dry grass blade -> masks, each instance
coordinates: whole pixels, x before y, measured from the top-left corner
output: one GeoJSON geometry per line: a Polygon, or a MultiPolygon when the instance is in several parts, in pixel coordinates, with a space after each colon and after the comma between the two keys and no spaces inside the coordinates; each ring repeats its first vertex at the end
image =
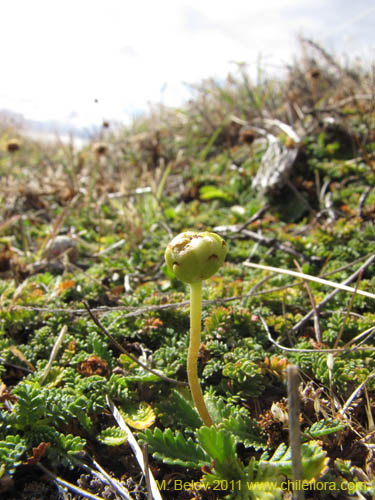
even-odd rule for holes
{"type": "Polygon", "coordinates": [[[284,346],[279,343],[272,338],[270,331],[267,324],[264,319],[260,314],[259,317],[265,330],[266,330],[267,336],[270,342],[281,350],[289,352],[310,353],[343,353],[355,351],[375,351],[375,347],[361,347],[355,346],[351,348],[323,349],[308,349],[292,348],[284,346]]]}
{"type": "Polygon", "coordinates": [[[76,486],[69,482],[57,476],[45,467],[40,463],[36,465],[49,477],[59,486],[66,488],[74,493],[90,500],[104,500],[103,498],[89,492],[81,488],[76,486]]]}
{"type": "MultiPolygon", "coordinates": [[[[128,441],[139,464],[142,470],[143,474],[146,474],[146,469],[142,451],[130,429],[126,424],[121,415],[111,400],[107,397],[107,403],[119,427],[125,431],[127,435],[128,441]]],[[[148,473],[153,500],[162,500],[160,493],[152,473],[148,467],[148,473]]]]}
{"type": "Polygon", "coordinates": [[[342,336],[346,322],[352,309],[354,299],[360,282],[362,278],[363,273],[363,269],[361,269],[357,279],[355,290],[351,298],[350,303],[347,308],[345,316],[339,331],[338,333],[333,348],[337,348],[342,336]]]}
{"type": "Polygon", "coordinates": [[[90,459],[95,469],[91,467],[77,459],[74,459],[74,462],[80,467],[94,476],[98,477],[100,481],[109,485],[120,495],[120,497],[126,500],[132,500],[128,490],[117,480],[111,477],[94,459],[90,457],[90,459]]]}
{"type": "Polygon", "coordinates": [[[51,352],[50,357],[42,375],[40,382],[41,386],[43,384],[51,368],[53,362],[62,343],[64,336],[67,331],[67,325],[64,325],[61,330],[60,333],[57,338],[51,352]]]}
{"type": "MultiPolygon", "coordinates": [[[[243,266],[251,267],[288,275],[312,281],[335,288],[341,290],[348,291],[352,293],[356,293],[370,298],[375,299],[375,294],[361,290],[353,288],[343,284],[337,283],[317,277],[294,271],[275,267],[271,266],[266,266],[261,264],[257,264],[249,262],[244,262],[243,266]]],[[[375,254],[371,258],[371,263],[375,258],[375,254]]]]}
{"type": "Polygon", "coordinates": [[[350,406],[353,401],[358,395],[370,379],[374,377],[375,373],[371,373],[353,392],[349,397],[340,411],[340,414],[344,415],[350,406]]]}
{"type": "MultiPolygon", "coordinates": [[[[319,311],[317,307],[316,306],[315,300],[312,293],[307,281],[305,280],[304,279],[304,284],[306,289],[312,306],[314,317],[314,324],[317,342],[321,342],[322,340],[322,335],[319,318],[319,311]]],[[[298,262],[296,260],[294,261],[300,273],[301,271],[302,274],[302,270],[298,262]]],[[[337,345],[333,346],[337,348],[337,345]]]]}
{"type": "MultiPolygon", "coordinates": [[[[346,285],[352,281],[363,272],[363,270],[367,268],[375,259],[375,255],[371,255],[361,267],[356,271],[350,275],[348,279],[344,281],[343,285],[346,285]]],[[[338,287],[327,296],[317,305],[317,309],[319,310],[337,294],[341,290],[338,287]]],[[[314,311],[310,311],[293,327],[292,331],[294,332],[298,331],[301,326],[310,318],[314,311]]],[[[354,292],[357,289],[353,289],[354,292]]],[[[358,294],[358,289],[357,292],[358,294]]]]}

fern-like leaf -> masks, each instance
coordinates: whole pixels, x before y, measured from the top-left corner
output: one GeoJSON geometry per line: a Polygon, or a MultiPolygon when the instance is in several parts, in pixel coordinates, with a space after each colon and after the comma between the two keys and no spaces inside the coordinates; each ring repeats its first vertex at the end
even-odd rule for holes
{"type": "Polygon", "coordinates": [[[235,439],[231,433],[224,429],[218,429],[212,426],[213,427],[202,427],[197,431],[196,436],[199,443],[205,452],[210,456],[214,463],[214,471],[224,478],[232,480],[240,479],[243,474],[243,466],[237,457],[236,450],[235,439]]]}
{"type": "Polygon", "coordinates": [[[332,419],[324,419],[314,423],[310,428],[304,431],[304,435],[314,439],[318,439],[322,437],[330,434],[335,433],[344,429],[345,425],[336,419],[330,420],[332,419]]]}
{"type": "Polygon", "coordinates": [[[216,396],[212,394],[208,394],[205,399],[211,417],[216,424],[218,428],[223,428],[233,435],[236,443],[241,443],[247,447],[252,447],[256,449],[265,449],[266,447],[265,439],[256,420],[249,417],[244,408],[240,409],[232,404],[226,403],[223,398],[216,396]]]}
{"type": "Polygon", "coordinates": [[[169,399],[168,404],[168,408],[176,419],[187,428],[194,430],[198,428],[202,425],[202,421],[197,412],[180,391],[173,390],[169,399]]]}
{"type": "MultiPolygon", "coordinates": [[[[287,476],[288,478],[292,478],[292,471],[291,450],[285,444],[281,444],[275,452],[271,459],[267,461],[267,455],[263,454],[259,462],[257,480],[261,479],[266,480],[277,477],[280,474],[287,476]]],[[[303,472],[303,479],[308,480],[321,477],[327,471],[328,458],[325,452],[317,442],[312,441],[301,445],[301,456],[303,472]]]]}
{"type": "Polygon", "coordinates": [[[8,435],[5,440],[0,440],[0,476],[6,472],[11,475],[15,472],[16,468],[21,464],[21,457],[27,448],[26,444],[22,438],[18,435],[8,435]]]}
{"type": "Polygon", "coordinates": [[[264,449],[267,447],[265,437],[261,433],[259,426],[255,420],[249,417],[241,415],[236,415],[223,420],[219,427],[225,429],[232,434],[237,444],[240,443],[247,447],[252,447],[256,450],[264,449]]]}
{"type": "Polygon", "coordinates": [[[191,438],[185,439],[181,432],[172,433],[171,429],[167,429],[162,432],[158,427],[152,431],[148,429],[139,434],[141,440],[148,443],[150,450],[154,457],[170,465],[179,465],[183,467],[200,468],[209,463],[210,463],[210,458],[203,450],[200,446],[195,443],[191,438]]]}
{"type": "Polygon", "coordinates": [[[108,446],[118,446],[127,442],[127,436],[126,432],[118,427],[108,427],[110,428],[103,429],[97,438],[100,442],[108,446]]]}

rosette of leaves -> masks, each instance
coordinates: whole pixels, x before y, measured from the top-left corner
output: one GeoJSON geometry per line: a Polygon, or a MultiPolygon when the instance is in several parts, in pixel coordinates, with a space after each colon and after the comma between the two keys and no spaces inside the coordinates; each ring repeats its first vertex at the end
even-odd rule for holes
{"type": "Polygon", "coordinates": [[[99,435],[97,427],[98,417],[106,406],[105,395],[109,394],[121,404],[126,404],[134,410],[129,417],[139,421],[147,412],[136,415],[134,396],[125,378],[114,374],[109,381],[104,377],[97,375],[84,377],[72,368],[52,367],[43,385],[39,382],[45,363],[40,363],[40,369],[29,375],[9,393],[12,403],[12,412],[1,402],[0,407],[0,459],[2,454],[8,458],[1,461],[4,465],[4,472],[12,474],[22,461],[33,455],[33,449],[44,443],[49,443],[42,452],[50,463],[71,467],[73,456],[84,450],[86,442],[82,435],[93,440],[97,438],[106,444],[114,446],[124,442],[124,435],[116,430],[105,430],[99,435]],[[67,429],[76,434],[70,434],[67,429]]]}
{"type": "MultiPolygon", "coordinates": [[[[337,388],[344,393],[352,392],[354,388],[361,384],[375,369],[375,352],[369,348],[369,351],[355,350],[339,355],[337,355],[333,358],[332,381],[337,388]]],[[[317,379],[326,385],[330,385],[330,378],[327,363],[327,356],[323,353],[314,362],[312,368],[314,374],[317,379]]],[[[375,388],[375,379],[369,379],[367,385],[370,390],[375,388]]],[[[362,345],[361,347],[366,347],[362,345]]]]}
{"type": "Polygon", "coordinates": [[[13,394],[17,399],[11,413],[3,409],[0,410],[0,454],[6,455],[8,450],[8,459],[3,461],[6,469],[9,474],[13,473],[17,466],[21,464],[20,458],[26,459],[26,455],[32,455],[32,449],[43,443],[51,443],[45,450],[46,457],[54,464],[61,464],[65,466],[71,466],[73,455],[82,451],[86,443],[85,439],[62,431],[60,427],[62,422],[75,419],[79,416],[85,416],[86,402],[78,399],[53,397],[48,390],[42,389],[36,384],[20,384],[13,390],[13,394]]]}

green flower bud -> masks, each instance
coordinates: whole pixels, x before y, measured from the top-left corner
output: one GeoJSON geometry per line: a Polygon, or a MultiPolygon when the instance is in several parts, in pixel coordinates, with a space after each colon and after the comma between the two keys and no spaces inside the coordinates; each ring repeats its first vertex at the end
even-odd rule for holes
{"type": "Polygon", "coordinates": [[[204,280],[214,275],[223,263],[227,252],[227,244],[221,237],[214,233],[208,232],[197,233],[189,231],[181,233],[172,240],[168,246],[165,253],[165,259],[168,266],[175,274],[177,278],[186,283],[192,283],[204,280]]]}

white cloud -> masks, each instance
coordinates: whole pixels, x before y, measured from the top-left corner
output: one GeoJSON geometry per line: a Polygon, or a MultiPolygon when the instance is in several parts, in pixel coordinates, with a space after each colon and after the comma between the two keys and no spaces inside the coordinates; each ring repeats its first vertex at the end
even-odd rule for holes
{"type": "Polygon", "coordinates": [[[0,29],[1,58],[3,66],[0,94],[0,108],[11,108],[31,118],[71,120],[81,124],[100,123],[102,118],[126,119],[129,114],[146,106],[147,101],[159,101],[165,83],[164,103],[178,105],[187,92],[182,82],[195,82],[210,76],[224,77],[233,66],[229,61],[247,61],[255,66],[259,52],[267,62],[286,63],[296,48],[296,35],[301,32],[314,36],[318,34],[332,46],[345,47],[350,39],[351,51],[355,46],[362,50],[371,40],[375,11],[368,10],[373,6],[372,0],[359,0],[354,4],[348,0],[304,0],[265,0],[255,3],[248,0],[232,0],[228,2],[213,0],[161,0],[139,0],[135,2],[124,0],[67,0],[60,3],[47,0],[14,0],[3,5],[0,29]]]}

